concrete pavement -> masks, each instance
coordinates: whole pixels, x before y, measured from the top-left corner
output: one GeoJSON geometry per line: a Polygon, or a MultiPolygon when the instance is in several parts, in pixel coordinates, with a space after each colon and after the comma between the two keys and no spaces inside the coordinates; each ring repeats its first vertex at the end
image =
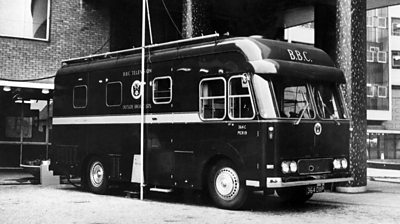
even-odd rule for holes
{"type": "Polygon", "coordinates": [[[207,200],[197,199],[196,195],[190,194],[173,195],[154,192],[147,192],[144,201],[125,197],[122,190],[106,195],[98,195],[79,190],[70,185],[63,184],[56,187],[44,187],[40,185],[29,184],[13,185],[0,185],[0,223],[12,224],[27,223],[81,223],[85,224],[90,223],[184,223],[219,224],[224,223],[235,224],[262,224],[266,223],[273,224],[291,223],[306,224],[335,224],[342,223],[363,224],[376,223],[399,224],[400,198],[400,191],[399,184],[368,180],[368,191],[364,193],[350,194],[331,192],[316,194],[305,205],[293,205],[281,202],[276,195],[264,196],[259,191],[252,194],[247,206],[240,211],[234,211],[219,209],[207,200]]]}
{"type": "Polygon", "coordinates": [[[369,223],[389,223],[398,224],[400,207],[398,203],[400,199],[400,170],[369,168],[367,170],[368,178],[367,191],[363,193],[351,194],[332,192],[328,190],[324,193],[314,195],[304,206],[292,206],[280,202],[276,195],[263,197],[260,191],[252,194],[248,206],[241,211],[232,211],[215,208],[211,202],[195,194],[186,192],[180,196],[150,192],[145,197],[145,201],[125,197],[124,190],[116,189],[107,195],[98,195],[79,190],[68,184],[63,184],[53,187],[45,187],[39,184],[39,180],[34,178],[34,176],[19,169],[0,170],[0,223],[120,223],[238,223],[242,224],[267,223],[319,223],[331,224],[344,223],[364,224],[369,223]]]}

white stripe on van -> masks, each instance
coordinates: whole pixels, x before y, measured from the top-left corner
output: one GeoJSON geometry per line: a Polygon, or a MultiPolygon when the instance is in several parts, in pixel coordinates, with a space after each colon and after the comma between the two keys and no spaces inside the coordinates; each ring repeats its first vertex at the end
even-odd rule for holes
{"type": "MultiPolygon", "coordinates": [[[[141,115],[106,115],[102,116],[87,116],[65,117],[53,117],[53,125],[63,125],[86,124],[139,124],[141,121],[141,115]]],[[[202,121],[197,113],[172,113],[168,114],[145,114],[145,123],[151,124],[152,123],[198,123],[202,122],[202,121]]]]}

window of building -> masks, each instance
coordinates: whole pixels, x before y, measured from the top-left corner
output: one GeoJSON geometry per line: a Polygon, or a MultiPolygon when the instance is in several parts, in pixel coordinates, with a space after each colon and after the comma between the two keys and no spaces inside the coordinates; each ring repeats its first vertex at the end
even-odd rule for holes
{"type": "Polygon", "coordinates": [[[172,100],[172,81],[171,77],[167,76],[165,77],[160,77],[154,78],[153,83],[153,103],[156,104],[167,104],[171,102],[172,100]]]}
{"type": "Polygon", "coordinates": [[[232,119],[250,119],[254,118],[255,114],[254,110],[253,101],[250,94],[249,81],[248,77],[243,75],[239,75],[237,76],[232,76],[229,80],[229,93],[228,97],[229,101],[229,117],[232,119]]]}
{"type": "Polygon", "coordinates": [[[373,51],[369,50],[368,52],[367,50],[367,62],[374,62],[374,59],[375,51],[373,51]]]}
{"type": "Polygon", "coordinates": [[[387,133],[368,133],[367,138],[367,153],[368,159],[399,159],[400,157],[400,135],[396,134],[389,133],[390,131],[387,133]]]}
{"type": "Polygon", "coordinates": [[[367,97],[373,98],[375,95],[375,86],[369,83],[367,85],[367,97]]]}
{"type": "Polygon", "coordinates": [[[381,98],[386,98],[387,96],[387,87],[385,86],[378,86],[378,97],[381,98]]]}
{"type": "Polygon", "coordinates": [[[373,27],[374,23],[374,17],[372,16],[367,16],[367,27],[373,27]]]}
{"type": "Polygon", "coordinates": [[[87,86],[85,85],[78,85],[80,86],[75,86],[73,89],[73,107],[76,108],[86,108],[87,104],[87,86]]]}
{"type": "Polygon", "coordinates": [[[201,81],[199,86],[200,102],[199,101],[200,115],[201,119],[206,120],[223,120],[226,115],[226,83],[225,79],[221,78],[206,78],[201,81]]]}
{"type": "Polygon", "coordinates": [[[119,106],[122,104],[122,83],[120,82],[108,82],[106,86],[106,104],[108,107],[119,106]]]}
{"type": "Polygon", "coordinates": [[[379,28],[387,28],[387,18],[385,17],[377,17],[376,19],[378,29],[379,28]]]}
{"type": "Polygon", "coordinates": [[[49,34],[49,26],[50,4],[50,0],[0,0],[0,36],[4,36],[13,37],[33,39],[44,40],[48,40],[49,34]]]}
{"type": "Polygon", "coordinates": [[[399,69],[400,67],[400,51],[392,51],[392,68],[394,68],[399,69]]]}
{"type": "Polygon", "coordinates": [[[392,30],[392,35],[396,36],[400,36],[400,18],[392,18],[391,26],[392,30]]]}
{"type": "Polygon", "coordinates": [[[380,50],[379,47],[371,46],[370,45],[370,49],[369,47],[370,51],[376,52],[380,50]]]}
{"type": "Polygon", "coordinates": [[[377,54],[377,61],[380,63],[386,63],[387,61],[387,55],[385,51],[378,51],[377,54]]]}

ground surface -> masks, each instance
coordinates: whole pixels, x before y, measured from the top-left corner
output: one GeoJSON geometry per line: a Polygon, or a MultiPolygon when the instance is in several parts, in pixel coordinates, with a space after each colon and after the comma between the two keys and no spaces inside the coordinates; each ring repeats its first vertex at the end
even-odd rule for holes
{"type": "Polygon", "coordinates": [[[301,206],[292,206],[282,203],[274,196],[263,197],[260,193],[253,195],[249,204],[246,209],[239,211],[232,211],[215,208],[209,201],[190,191],[177,196],[154,193],[147,194],[144,201],[125,197],[123,191],[116,189],[111,191],[111,195],[97,195],[79,190],[70,185],[61,185],[57,187],[43,187],[39,185],[28,184],[18,185],[0,185],[0,224],[17,223],[239,223],[243,224],[268,223],[317,223],[322,224],[355,223],[400,223],[400,184],[372,181],[368,181],[368,193],[356,194],[349,194],[328,192],[317,194],[308,202],[301,206]]]}

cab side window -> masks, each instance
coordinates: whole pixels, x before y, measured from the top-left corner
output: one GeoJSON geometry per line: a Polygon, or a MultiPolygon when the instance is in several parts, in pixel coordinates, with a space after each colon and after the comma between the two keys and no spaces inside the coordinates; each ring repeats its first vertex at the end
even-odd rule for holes
{"type": "Polygon", "coordinates": [[[223,120],[226,115],[226,83],[225,79],[221,78],[206,78],[201,81],[199,87],[199,103],[200,115],[201,119],[206,120],[223,120]]]}
{"type": "Polygon", "coordinates": [[[229,117],[232,119],[252,119],[255,115],[252,97],[251,98],[250,91],[249,80],[247,76],[241,75],[237,75],[239,76],[234,76],[229,79],[229,93],[228,97],[229,101],[228,106],[229,104],[229,117]]]}

